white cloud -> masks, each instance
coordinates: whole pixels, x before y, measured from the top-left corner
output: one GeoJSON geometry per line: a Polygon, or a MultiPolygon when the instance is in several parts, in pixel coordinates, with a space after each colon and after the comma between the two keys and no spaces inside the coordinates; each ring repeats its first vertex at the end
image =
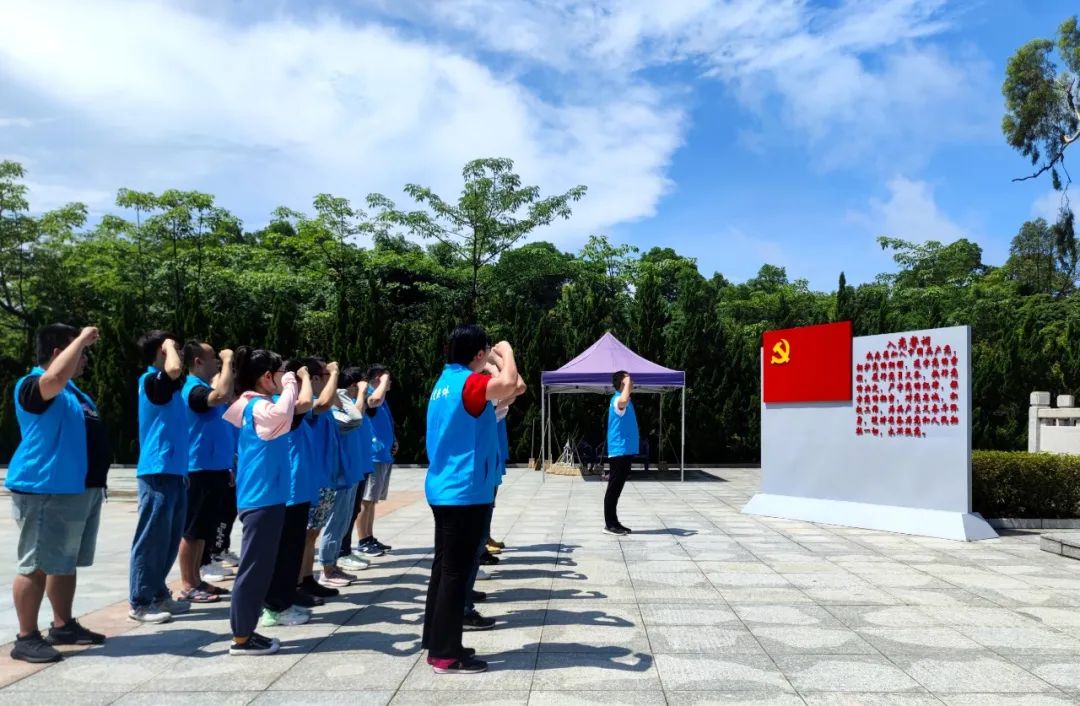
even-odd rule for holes
{"type": "MultiPolygon", "coordinates": [[[[575,210],[573,233],[581,234],[652,214],[669,185],[665,167],[681,141],[683,112],[664,95],[642,82],[628,81],[579,101],[570,96],[543,97],[446,45],[409,39],[382,24],[359,24],[328,13],[305,23],[280,14],[246,26],[161,3],[43,1],[0,5],[0,26],[21,27],[0,45],[0,88],[6,83],[61,114],[79,116],[59,126],[88,132],[87,143],[98,139],[100,152],[86,155],[96,186],[145,188],[196,187],[217,192],[226,208],[238,197],[257,204],[262,213],[244,215],[256,219],[280,203],[304,208],[316,192],[327,190],[357,199],[376,189],[396,199],[404,182],[420,182],[450,197],[460,189],[460,170],[466,161],[481,156],[512,156],[524,180],[552,192],[584,182],[590,194],[575,210]]],[[[74,171],[69,163],[58,159],[44,181],[74,171]]]]}
{"type": "Polygon", "coordinates": [[[889,194],[887,199],[871,199],[868,208],[862,212],[849,213],[849,220],[861,225],[876,236],[881,235],[916,242],[935,240],[947,243],[967,236],[966,231],[938,208],[931,186],[924,181],[914,180],[898,175],[887,183],[889,194]]]}
{"type": "Polygon", "coordinates": [[[28,199],[32,207],[33,212],[39,213],[59,208],[73,202],[85,204],[91,212],[102,212],[114,203],[115,193],[107,191],[75,187],[59,184],[45,183],[29,180],[24,182],[28,190],[28,199]]]}
{"type": "Polygon", "coordinates": [[[940,144],[959,139],[995,139],[997,112],[989,62],[968,53],[950,54],[928,42],[950,30],[944,0],[881,0],[872,3],[845,0],[830,8],[803,0],[559,0],[541,3],[530,0],[441,0],[382,0],[388,12],[429,17],[433,26],[448,26],[477,38],[488,48],[575,75],[585,69],[603,76],[631,76],[638,70],[674,62],[691,62],[732,88],[739,101],[777,129],[774,140],[788,133],[815,146],[814,154],[825,167],[851,166],[871,159],[881,163],[899,159],[916,163],[940,144]]]}
{"type": "MultiPolygon", "coordinates": [[[[1080,193],[1075,189],[1069,189],[1065,193],[1053,190],[1048,191],[1047,193],[1040,197],[1032,204],[1031,215],[1034,218],[1042,218],[1052,224],[1058,220],[1060,209],[1063,203],[1063,196],[1071,202],[1075,201],[1080,203],[1080,193]]],[[[1072,206],[1076,210],[1076,206],[1072,206]]]]}

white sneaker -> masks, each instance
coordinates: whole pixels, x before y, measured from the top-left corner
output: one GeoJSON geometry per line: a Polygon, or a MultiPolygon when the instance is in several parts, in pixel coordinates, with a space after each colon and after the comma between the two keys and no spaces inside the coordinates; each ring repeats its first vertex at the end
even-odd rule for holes
{"type": "Polygon", "coordinates": [[[232,551],[223,553],[216,558],[221,565],[225,567],[235,567],[239,565],[239,557],[234,553],[232,551]]]}
{"type": "Polygon", "coordinates": [[[172,619],[172,614],[155,606],[147,607],[133,608],[129,610],[129,618],[138,622],[150,624],[158,624],[170,622],[172,619]]]}
{"type": "Polygon", "coordinates": [[[215,562],[201,568],[201,573],[202,579],[211,582],[220,582],[235,578],[235,571],[224,566],[220,563],[215,562]]]}
{"type": "Polygon", "coordinates": [[[294,606],[280,612],[274,612],[267,609],[264,609],[260,622],[264,627],[285,626],[297,626],[307,623],[311,618],[310,614],[298,609],[294,606]]]}
{"type": "Polygon", "coordinates": [[[153,607],[167,612],[174,616],[189,612],[191,607],[191,603],[187,601],[181,601],[175,600],[170,596],[153,607]]]}
{"type": "Polygon", "coordinates": [[[477,580],[488,580],[492,578],[490,574],[486,572],[483,568],[479,568],[476,576],[477,580]]]}
{"type": "Polygon", "coordinates": [[[366,569],[370,566],[370,562],[360,556],[352,553],[351,555],[338,559],[338,566],[342,568],[354,571],[358,571],[366,569]]]}

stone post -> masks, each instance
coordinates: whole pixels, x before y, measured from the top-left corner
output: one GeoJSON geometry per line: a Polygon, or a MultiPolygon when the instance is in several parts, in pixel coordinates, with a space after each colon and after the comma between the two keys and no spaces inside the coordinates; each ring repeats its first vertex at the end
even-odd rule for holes
{"type": "Polygon", "coordinates": [[[1028,452],[1037,454],[1040,450],[1040,441],[1041,423],[1038,415],[1039,410],[1050,407],[1050,393],[1046,392],[1037,391],[1030,394],[1028,441],[1028,452]]]}

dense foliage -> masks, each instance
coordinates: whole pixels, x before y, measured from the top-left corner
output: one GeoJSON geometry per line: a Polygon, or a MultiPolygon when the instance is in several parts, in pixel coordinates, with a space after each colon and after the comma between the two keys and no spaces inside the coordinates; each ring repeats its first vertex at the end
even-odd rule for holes
{"type": "Polygon", "coordinates": [[[980,451],[973,454],[972,471],[972,508],[987,518],[1043,518],[1047,519],[1074,518],[1080,516],[1080,457],[1019,452],[992,452],[980,451]]]}
{"type": "MultiPolygon", "coordinates": [[[[688,458],[700,461],[749,461],[758,456],[758,345],[765,329],[851,318],[857,335],[961,324],[972,324],[974,345],[974,441],[982,449],[1016,449],[1025,446],[1026,402],[1032,389],[1074,394],[1080,379],[1080,295],[1074,294],[1075,263],[1063,258],[1045,221],[1021,227],[1008,262],[998,268],[983,264],[979,247],[963,239],[950,244],[880,240],[894,254],[899,271],[853,287],[841,275],[835,292],[817,292],[770,264],[743,284],[700,272],[694,261],[664,247],[642,253],[595,236],[576,254],[536,240],[533,228],[566,216],[584,189],[542,199],[534,187],[521,187],[507,160],[482,160],[466,166],[463,198],[430,214],[397,212],[388,198],[372,195],[367,214],[341,198],[317,195],[310,215],[280,208],[266,227],[251,232],[207,194],[172,190],[157,194],[120,190],[116,212],[89,226],[81,204],[32,217],[19,164],[0,162],[0,389],[0,456],[8,457],[18,440],[11,393],[14,380],[30,365],[33,330],[55,320],[102,328],[84,386],[98,401],[110,428],[119,462],[136,456],[135,381],[140,370],[133,341],[148,327],[166,327],[221,347],[251,342],[289,354],[322,354],[348,364],[389,363],[397,381],[389,399],[399,424],[403,461],[422,461],[425,399],[439,369],[447,332],[471,311],[494,335],[514,342],[530,389],[511,414],[513,451],[519,461],[532,455],[537,424],[539,371],[559,367],[609,329],[642,355],[686,372],[689,383],[687,424],[688,458]],[[517,222],[505,210],[506,203],[528,216],[517,222]]],[[[554,427],[559,446],[570,436],[595,441],[602,432],[603,399],[572,396],[556,400],[554,427]]],[[[665,453],[674,459],[678,438],[678,399],[665,399],[665,453]]],[[[639,416],[656,449],[658,401],[639,398],[639,416]]]]}

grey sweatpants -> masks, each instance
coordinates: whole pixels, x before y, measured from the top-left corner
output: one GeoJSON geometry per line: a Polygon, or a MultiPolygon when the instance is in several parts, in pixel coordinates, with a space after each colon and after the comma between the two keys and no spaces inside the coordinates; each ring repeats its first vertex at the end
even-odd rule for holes
{"type": "Polygon", "coordinates": [[[282,504],[263,508],[239,510],[238,516],[243,526],[240,561],[233,589],[230,607],[230,620],[233,637],[250,637],[255,631],[275,569],[286,511],[286,505],[282,504]]]}

